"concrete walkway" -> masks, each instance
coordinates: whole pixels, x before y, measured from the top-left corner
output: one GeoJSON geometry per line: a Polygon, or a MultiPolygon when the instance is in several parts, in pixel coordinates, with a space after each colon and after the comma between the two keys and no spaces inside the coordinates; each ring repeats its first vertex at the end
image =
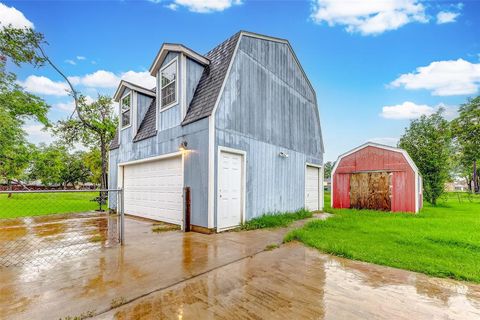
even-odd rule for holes
{"type": "Polygon", "coordinates": [[[96,315],[98,319],[295,319],[303,318],[310,319],[467,319],[480,318],[480,286],[448,280],[432,278],[411,272],[342,259],[323,254],[297,243],[291,243],[270,251],[264,251],[268,245],[281,243],[287,229],[230,232],[214,235],[204,235],[196,233],[169,232],[157,234],[151,232],[151,223],[127,219],[127,245],[122,248],[108,248],[40,270],[30,270],[26,268],[4,269],[0,271],[0,316],[9,319],[56,319],[67,317],[96,315]]]}
{"type": "Polygon", "coordinates": [[[99,319],[274,319],[391,319],[399,320],[442,319],[480,319],[480,286],[470,285],[454,281],[434,278],[411,272],[333,257],[304,246],[299,243],[289,243],[271,251],[266,251],[213,271],[143,298],[97,317],[99,319]]]}
{"type": "MultiPolygon", "coordinates": [[[[0,269],[0,318],[15,319],[57,319],[70,316],[89,315],[105,312],[121,302],[132,300],[163,288],[165,288],[260,252],[268,245],[282,242],[286,229],[280,229],[267,231],[229,232],[213,235],[175,231],[156,233],[152,232],[152,223],[126,218],[126,245],[122,247],[105,248],[99,245],[98,249],[89,253],[79,252],[78,258],[71,256],[60,262],[42,264],[34,266],[28,265],[0,269]]],[[[88,234],[92,230],[84,229],[88,234]]],[[[297,226],[304,222],[297,222],[297,226]]]]}

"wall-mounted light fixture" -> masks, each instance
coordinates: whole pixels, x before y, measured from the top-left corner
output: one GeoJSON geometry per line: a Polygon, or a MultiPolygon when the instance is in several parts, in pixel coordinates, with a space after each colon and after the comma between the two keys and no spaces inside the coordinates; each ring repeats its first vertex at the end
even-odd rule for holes
{"type": "Polygon", "coordinates": [[[186,151],[187,149],[188,144],[186,140],[184,140],[180,143],[179,147],[179,150],[182,151],[186,151]]]}
{"type": "Polygon", "coordinates": [[[290,157],[289,156],[289,155],[283,152],[280,152],[279,155],[279,157],[286,158],[290,157]]]}

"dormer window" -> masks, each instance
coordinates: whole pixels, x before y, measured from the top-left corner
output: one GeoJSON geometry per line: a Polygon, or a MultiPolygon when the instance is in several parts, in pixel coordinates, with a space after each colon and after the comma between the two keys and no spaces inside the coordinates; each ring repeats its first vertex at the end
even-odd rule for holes
{"type": "Polygon", "coordinates": [[[161,98],[161,109],[165,109],[173,105],[177,102],[177,59],[175,59],[165,66],[160,70],[161,98]]]}
{"type": "Polygon", "coordinates": [[[130,126],[131,122],[131,93],[129,93],[121,98],[121,125],[122,129],[127,127],[130,126]]]}

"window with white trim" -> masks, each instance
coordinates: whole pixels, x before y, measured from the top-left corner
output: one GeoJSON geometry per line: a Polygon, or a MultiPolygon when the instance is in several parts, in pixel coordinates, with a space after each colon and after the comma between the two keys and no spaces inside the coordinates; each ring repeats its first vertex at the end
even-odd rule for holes
{"type": "Polygon", "coordinates": [[[121,127],[124,128],[130,126],[131,120],[131,93],[128,93],[128,94],[121,98],[121,127]]]}
{"type": "Polygon", "coordinates": [[[162,68],[160,72],[161,99],[161,108],[163,109],[175,103],[177,99],[177,60],[174,60],[169,64],[162,68]]]}

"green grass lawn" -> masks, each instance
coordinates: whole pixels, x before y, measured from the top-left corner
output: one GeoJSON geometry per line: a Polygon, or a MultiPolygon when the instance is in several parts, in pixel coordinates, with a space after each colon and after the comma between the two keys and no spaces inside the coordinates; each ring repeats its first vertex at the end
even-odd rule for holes
{"type": "Polygon", "coordinates": [[[291,223],[295,221],[312,217],[312,213],[304,209],[300,209],[300,210],[293,212],[280,213],[270,214],[266,214],[256,218],[254,218],[246,222],[242,225],[241,229],[246,230],[251,230],[265,228],[287,227],[291,223]]]}
{"type": "Polygon", "coordinates": [[[457,194],[451,192],[441,199],[436,208],[426,203],[418,215],[403,213],[387,213],[367,210],[331,209],[329,194],[325,196],[325,211],[334,213],[334,216],[324,221],[314,221],[309,223],[302,228],[291,232],[286,236],[285,241],[298,240],[321,251],[343,257],[420,272],[437,277],[445,277],[476,282],[480,282],[480,197],[463,195],[459,199],[457,194]]]}
{"type": "Polygon", "coordinates": [[[91,200],[98,196],[98,192],[80,192],[76,193],[72,192],[66,193],[43,193],[21,194],[14,194],[9,199],[7,194],[0,194],[0,219],[42,215],[62,213],[72,213],[83,212],[98,209],[98,203],[91,200]]]}

